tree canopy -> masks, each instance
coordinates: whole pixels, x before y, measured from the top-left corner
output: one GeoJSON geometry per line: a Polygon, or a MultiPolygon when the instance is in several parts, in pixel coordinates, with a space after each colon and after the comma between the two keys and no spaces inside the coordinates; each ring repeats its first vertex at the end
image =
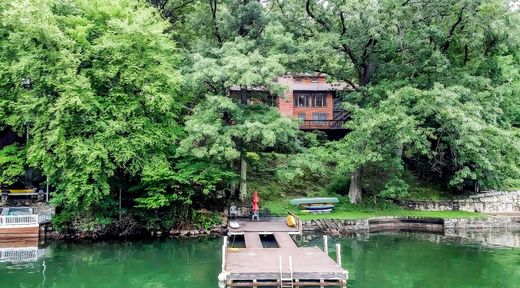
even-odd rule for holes
{"type": "Polygon", "coordinates": [[[352,130],[330,153],[344,150],[337,159],[351,172],[350,193],[352,202],[360,202],[364,169],[371,164],[383,169],[394,162],[394,171],[400,171],[405,167],[419,166],[424,161],[428,170],[450,186],[463,186],[471,183],[489,188],[503,187],[505,179],[518,177],[519,141],[517,114],[519,94],[514,88],[515,79],[510,69],[518,66],[518,13],[510,12],[507,1],[347,1],[330,1],[324,2],[307,0],[303,6],[300,1],[286,1],[279,3],[283,26],[292,33],[296,60],[290,64],[290,70],[323,72],[348,83],[353,91],[344,95],[346,108],[352,112],[352,121],[346,125],[352,130]]]}
{"type": "Polygon", "coordinates": [[[520,12],[511,10],[506,0],[354,0],[350,1],[288,0],[281,1],[225,0],[112,0],[9,0],[0,2],[0,169],[0,185],[8,187],[22,181],[28,168],[38,170],[46,180],[31,185],[51,184],[54,204],[76,213],[99,213],[110,220],[123,213],[148,216],[149,223],[187,216],[193,208],[215,208],[231,199],[248,197],[247,165],[266,155],[284,154],[279,167],[272,168],[287,181],[332,174],[345,180],[352,203],[363,202],[363,196],[404,197],[410,189],[404,175],[413,174],[423,185],[435,184],[450,192],[501,189],[520,178],[520,12]],[[348,88],[339,95],[351,118],[345,125],[348,134],[335,142],[309,132],[302,133],[296,120],[284,117],[273,107],[286,88],[272,80],[289,73],[325,73],[330,81],[343,81],[348,88]]]}
{"type": "Polygon", "coordinates": [[[114,178],[137,177],[163,162],[167,162],[181,129],[178,123],[180,112],[187,97],[180,92],[179,54],[174,43],[165,32],[169,24],[162,20],[153,8],[131,1],[43,1],[11,1],[2,5],[2,18],[0,30],[1,101],[2,126],[7,126],[21,134],[27,133],[27,160],[29,164],[42,170],[56,190],[55,201],[68,206],[87,208],[105,201],[114,187],[114,178]],[[30,87],[24,87],[23,80],[30,81],[30,87]]]}

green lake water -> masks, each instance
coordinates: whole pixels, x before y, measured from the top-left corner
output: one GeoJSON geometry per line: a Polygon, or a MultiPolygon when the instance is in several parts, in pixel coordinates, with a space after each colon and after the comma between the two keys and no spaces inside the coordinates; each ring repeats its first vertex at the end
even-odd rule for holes
{"type": "MultiPolygon", "coordinates": [[[[55,242],[42,246],[41,256],[33,262],[20,263],[0,262],[0,287],[49,287],[53,288],[92,287],[98,288],[111,287],[133,288],[164,287],[209,287],[214,288],[218,287],[216,279],[220,268],[220,249],[221,241],[218,237],[193,240],[165,240],[116,243],[94,243],[76,244],[55,242]]],[[[410,234],[399,233],[373,235],[363,238],[330,239],[330,248],[337,242],[342,244],[343,265],[350,271],[349,287],[358,288],[460,288],[469,287],[474,288],[485,287],[520,288],[520,249],[516,248],[485,247],[479,244],[447,238],[429,234],[410,234]]],[[[320,237],[315,237],[303,245],[320,245],[320,237]]],[[[331,250],[331,257],[335,253],[331,250]]]]}

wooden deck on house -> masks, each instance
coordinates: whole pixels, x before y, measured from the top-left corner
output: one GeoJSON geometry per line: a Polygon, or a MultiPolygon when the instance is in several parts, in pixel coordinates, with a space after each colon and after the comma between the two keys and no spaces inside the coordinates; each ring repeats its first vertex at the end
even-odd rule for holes
{"type": "Polygon", "coordinates": [[[240,220],[240,228],[229,230],[229,236],[243,235],[246,248],[229,248],[226,236],[222,251],[223,255],[222,272],[218,279],[228,287],[263,287],[268,286],[281,287],[300,287],[309,286],[322,287],[327,286],[346,287],[348,273],[324,251],[317,247],[298,247],[289,233],[298,234],[297,228],[287,226],[284,218],[272,219],[261,222],[251,222],[247,220],[240,220]],[[280,248],[265,248],[260,237],[263,234],[272,235],[280,248]]]}

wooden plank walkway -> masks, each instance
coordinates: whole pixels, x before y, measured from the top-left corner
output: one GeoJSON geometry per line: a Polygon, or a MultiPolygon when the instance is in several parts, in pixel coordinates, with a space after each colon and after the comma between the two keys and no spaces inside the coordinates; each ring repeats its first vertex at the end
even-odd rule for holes
{"type": "MultiPolygon", "coordinates": [[[[342,278],[343,271],[336,262],[317,247],[304,247],[300,248],[287,249],[269,248],[245,248],[227,252],[228,259],[226,265],[226,271],[230,271],[232,275],[246,273],[272,273],[277,274],[274,279],[279,278],[279,257],[282,256],[282,266],[285,268],[283,272],[288,272],[288,262],[289,256],[292,256],[293,262],[293,270],[295,274],[307,272],[313,274],[327,273],[338,274],[338,278],[342,278]]],[[[305,275],[300,279],[319,279],[311,275],[305,275]]],[[[245,277],[235,275],[234,278],[238,279],[242,279],[245,277]]]]}
{"type": "Polygon", "coordinates": [[[290,235],[298,233],[298,228],[288,227],[283,217],[262,222],[252,222],[248,220],[240,220],[240,228],[229,231],[229,235],[244,235],[245,248],[228,248],[226,243],[222,248],[223,257],[222,272],[219,279],[225,283],[226,287],[241,287],[272,286],[279,287],[282,283],[282,275],[284,280],[283,285],[288,278],[293,283],[294,287],[313,286],[321,287],[326,286],[346,287],[348,273],[326,253],[317,247],[298,247],[290,235]],[[273,234],[279,248],[264,248],[259,234],[273,234]]]}
{"type": "Polygon", "coordinates": [[[280,248],[297,248],[297,247],[294,241],[288,233],[280,232],[276,232],[275,231],[274,236],[280,248]]]}
{"type": "Polygon", "coordinates": [[[293,270],[293,279],[299,281],[313,281],[314,284],[327,281],[337,281],[336,284],[341,283],[346,283],[347,275],[343,269],[319,248],[315,247],[310,247],[306,248],[292,248],[280,249],[248,248],[227,252],[227,261],[225,269],[229,273],[226,279],[229,286],[240,286],[232,283],[240,283],[244,281],[258,282],[265,281],[278,281],[280,278],[280,267],[279,263],[280,255],[282,258],[282,271],[286,277],[289,273],[289,256],[292,256],[293,270]]]}
{"type": "Polygon", "coordinates": [[[242,234],[248,232],[270,233],[277,232],[284,232],[292,234],[298,234],[299,232],[298,227],[288,227],[285,221],[285,218],[275,217],[270,217],[268,218],[262,218],[262,221],[254,222],[248,219],[238,219],[234,220],[240,225],[239,228],[233,228],[229,227],[228,233],[229,235],[238,234],[242,234]]]}
{"type": "Polygon", "coordinates": [[[263,248],[263,246],[260,238],[258,233],[250,232],[246,232],[248,233],[244,233],[244,237],[246,248],[263,248]]]}

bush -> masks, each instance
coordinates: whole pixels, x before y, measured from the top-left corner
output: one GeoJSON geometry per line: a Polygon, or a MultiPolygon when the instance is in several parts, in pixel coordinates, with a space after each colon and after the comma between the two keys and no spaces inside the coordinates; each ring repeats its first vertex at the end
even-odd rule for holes
{"type": "Polygon", "coordinates": [[[208,211],[202,210],[198,210],[200,211],[193,211],[192,216],[192,221],[195,228],[200,229],[208,229],[215,225],[220,224],[220,217],[218,213],[212,213],[208,211]]]}
{"type": "Polygon", "coordinates": [[[74,216],[67,212],[61,212],[63,213],[55,214],[51,219],[51,223],[54,230],[60,233],[64,232],[70,225],[74,216]]]}

